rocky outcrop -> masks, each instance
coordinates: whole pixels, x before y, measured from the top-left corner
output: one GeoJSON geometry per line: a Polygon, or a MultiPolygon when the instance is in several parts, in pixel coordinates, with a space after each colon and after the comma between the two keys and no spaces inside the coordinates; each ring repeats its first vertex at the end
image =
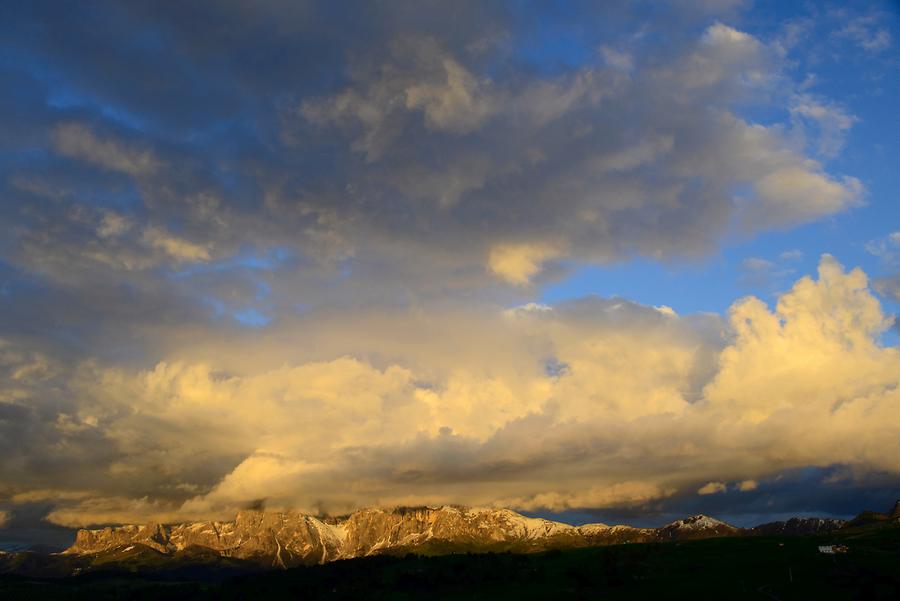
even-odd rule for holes
{"type": "Polygon", "coordinates": [[[704,515],[677,521],[658,529],[592,524],[576,527],[544,519],[526,517],[506,509],[444,507],[363,509],[341,518],[318,518],[294,512],[241,511],[233,522],[200,522],[162,526],[155,524],[79,531],[74,545],[67,550],[67,554],[93,554],[132,545],[144,545],[167,555],[193,548],[209,549],[222,556],[248,560],[279,567],[317,563],[383,553],[433,549],[438,551],[510,549],[524,551],[564,547],[633,543],[733,535],[739,533],[739,529],[704,515]]]}
{"type": "Polygon", "coordinates": [[[343,550],[347,556],[362,556],[393,548],[409,548],[418,546],[430,541],[443,541],[466,545],[490,546],[497,543],[524,542],[550,538],[559,535],[578,535],[575,527],[547,520],[526,517],[506,509],[469,509],[447,506],[438,508],[382,509],[366,509],[351,514],[341,525],[347,534],[343,550]]]}
{"type": "Polygon", "coordinates": [[[258,511],[241,511],[233,522],[199,522],[173,525],[169,528],[153,525],[141,527],[132,525],[96,530],[78,530],[75,543],[64,553],[73,554],[92,554],[122,546],[140,544],[168,554],[194,547],[211,549],[226,557],[255,560],[281,567],[330,561],[340,556],[343,542],[340,529],[328,525],[316,518],[295,512],[269,513],[258,511]]]}
{"type": "Polygon", "coordinates": [[[608,526],[604,524],[589,524],[578,527],[578,531],[590,545],[604,545],[653,542],[657,540],[657,530],[652,528],[639,528],[623,525],[608,526]]]}
{"type": "MultiPolygon", "coordinates": [[[[155,524],[78,531],[75,543],[65,553],[71,555],[90,555],[140,545],[172,557],[194,550],[214,553],[221,557],[252,561],[259,564],[277,567],[322,563],[334,560],[386,553],[507,550],[530,551],[596,545],[677,541],[718,537],[756,535],[789,536],[830,532],[844,525],[841,520],[821,518],[799,518],[742,529],[705,515],[698,515],[675,521],[659,528],[639,528],[623,525],[589,524],[576,527],[544,519],[529,518],[507,509],[445,507],[373,508],[359,510],[347,516],[319,518],[296,512],[268,512],[251,510],[239,512],[234,521],[185,523],[166,526],[155,524]]],[[[890,519],[887,514],[878,514],[879,519],[890,519]]]]}
{"type": "Polygon", "coordinates": [[[144,526],[130,525],[111,527],[95,530],[82,529],[78,530],[74,545],[65,551],[67,553],[88,553],[100,550],[133,544],[141,544],[162,552],[166,552],[169,534],[166,528],[158,524],[151,523],[144,526]]]}
{"type": "Polygon", "coordinates": [[[505,509],[471,509],[456,507],[422,508],[363,509],[343,518],[321,519],[295,512],[241,511],[233,522],[199,522],[173,525],[167,528],[157,525],[121,527],[79,531],[74,545],[64,552],[70,554],[92,554],[127,545],[142,544],[164,553],[171,553],[193,547],[213,549],[223,556],[254,560],[282,567],[301,564],[322,563],[336,559],[365,556],[394,550],[413,549],[430,542],[440,542],[473,548],[484,548],[503,543],[525,543],[550,540],[559,537],[576,544],[583,541],[576,527],[543,519],[529,518],[505,509]]]}
{"type": "Polygon", "coordinates": [[[827,518],[792,518],[786,521],[779,521],[762,524],[749,529],[749,534],[763,536],[799,536],[811,534],[822,534],[834,531],[846,525],[846,520],[827,518]]]}
{"type": "Polygon", "coordinates": [[[872,511],[863,511],[851,520],[846,523],[845,527],[849,528],[870,526],[878,524],[887,524],[900,522],[900,501],[897,501],[889,513],[883,513],[872,511]]]}

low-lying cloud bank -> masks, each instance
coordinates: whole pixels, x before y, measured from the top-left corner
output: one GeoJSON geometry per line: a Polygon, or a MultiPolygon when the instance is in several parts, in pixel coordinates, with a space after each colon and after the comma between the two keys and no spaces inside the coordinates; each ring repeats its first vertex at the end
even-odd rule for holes
{"type": "Polygon", "coordinates": [[[733,303],[727,321],[711,315],[684,316],[619,300],[586,299],[551,307],[532,305],[508,311],[361,316],[284,324],[283,341],[303,341],[303,356],[321,340],[356,340],[355,352],[295,361],[273,334],[254,333],[232,348],[188,350],[142,371],[88,362],[70,368],[9,343],[3,347],[2,429],[5,478],[11,503],[52,502],[51,522],[68,525],[226,516],[252,503],[335,513],[366,505],[439,503],[496,504],[536,510],[643,506],[675,495],[755,490],[757,481],[792,467],[839,465],[900,475],[900,357],[896,348],[880,346],[878,336],[890,325],[860,270],[845,271],[832,257],[822,257],[817,278],[804,277],[780,297],[774,311],[752,296],[733,303]],[[377,325],[367,334],[365,323],[379,323],[397,335],[384,345],[377,325]],[[265,348],[273,359],[240,362],[265,348]]]}

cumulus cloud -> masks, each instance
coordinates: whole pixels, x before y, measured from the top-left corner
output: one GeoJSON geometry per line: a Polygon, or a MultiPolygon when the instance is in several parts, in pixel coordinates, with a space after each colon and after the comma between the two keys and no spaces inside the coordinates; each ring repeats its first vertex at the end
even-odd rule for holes
{"type": "MultiPolygon", "coordinates": [[[[400,327],[391,346],[359,338],[360,322],[343,324],[349,340],[356,339],[358,355],[283,363],[291,354],[278,352],[276,340],[266,342],[276,365],[232,360],[255,352],[252,338],[230,360],[228,349],[199,350],[206,360],[174,359],[140,371],[91,363],[82,365],[61,384],[73,406],[54,415],[47,434],[75,450],[99,435],[112,453],[81,470],[69,486],[49,491],[38,475],[22,481],[13,503],[47,497],[58,505],[49,519],[68,526],[152,518],[169,520],[228,515],[248,503],[265,497],[268,506],[338,512],[369,504],[416,503],[508,504],[526,510],[640,506],[691,492],[722,493],[732,481],[740,491],[752,491],[759,479],[801,466],[842,464],[890,473],[900,472],[896,439],[899,359],[896,349],[879,346],[877,336],[889,325],[860,270],[847,271],[826,255],[815,279],[803,277],[771,308],[751,297],[734,303],[727,328],[713,317],[679,316],[620,301],[580,301],[540,310],[446,316],[437,324],[420,323],[408,337],[400,327]],[[549,356],[566,368],[549,373],[544,366],[549,356]],[[454,361],[471,352],[471,361],[454,361]]],[[[343,346],[336,323],[299,324],[287,341],[302,332],[311,344],[324,335],[343,346]]],[[[17,366],[32,360],[21,350],[8,362],[17,366]]],[[[39,450],[9,448],[11,459],[39,450]]],[[[48,377],[35,371],[34,384],[48,377]]]]}

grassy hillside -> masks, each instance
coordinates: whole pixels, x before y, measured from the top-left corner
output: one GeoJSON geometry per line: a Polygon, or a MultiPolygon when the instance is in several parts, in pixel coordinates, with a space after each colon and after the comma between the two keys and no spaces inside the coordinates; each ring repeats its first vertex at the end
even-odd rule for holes
{"type": "Polygon", "coordinates": [[[0,597],[7,599],[229,599],[237,600],[328,599],[508,599],[585,598],[622,599],[646,598],[811,599],[900,599],[900,525],[860,528],[826,536],[771,538],[758,537],[726,538],[677,543],[639,544],[552,551],[534,554],[495,553],[436,556],[377,557],[336,562],[320,566],[229,577],[218,581],[200,581],[183,572],[179,574],[158,573],[153,577],[111,572],[61,580],[33,580],[10,578],[0,581],[0,597]],[[840,542],[851,548],[847,555],[828,556],[818,553],[817,545],[840,542]]]}

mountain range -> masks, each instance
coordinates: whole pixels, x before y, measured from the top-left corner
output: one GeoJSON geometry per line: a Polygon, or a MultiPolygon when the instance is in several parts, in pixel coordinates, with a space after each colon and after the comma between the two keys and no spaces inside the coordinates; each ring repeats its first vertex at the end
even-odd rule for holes
{"type": "Polygon", "coordinates": [[[794,518],[743,529],[705,515],[696,515],[656,528],[640,528],[624,525],[590,524],[575,526],[544,519],[527,517],[507,509],[450,506],[432,507],[367,508],[339,517],[317,517],[294,511],[276,512],[249,510],[239,512],[234,521],[206,521],[176,524],[127,525],[77,531],[74,545],[57,554],[0,553],[0,573],[65,576],[107,569],[138,571],[200,565],[210,568],[233,569],[285,568],[374,555],[435,555],[464,552],[529,552],[631,543],[646,543],[746,536],[795,536],[826,533],[843,529],[900,522],[900,500],[890,513],[864,512],[849,522],[827,518],[794,518]]]}

